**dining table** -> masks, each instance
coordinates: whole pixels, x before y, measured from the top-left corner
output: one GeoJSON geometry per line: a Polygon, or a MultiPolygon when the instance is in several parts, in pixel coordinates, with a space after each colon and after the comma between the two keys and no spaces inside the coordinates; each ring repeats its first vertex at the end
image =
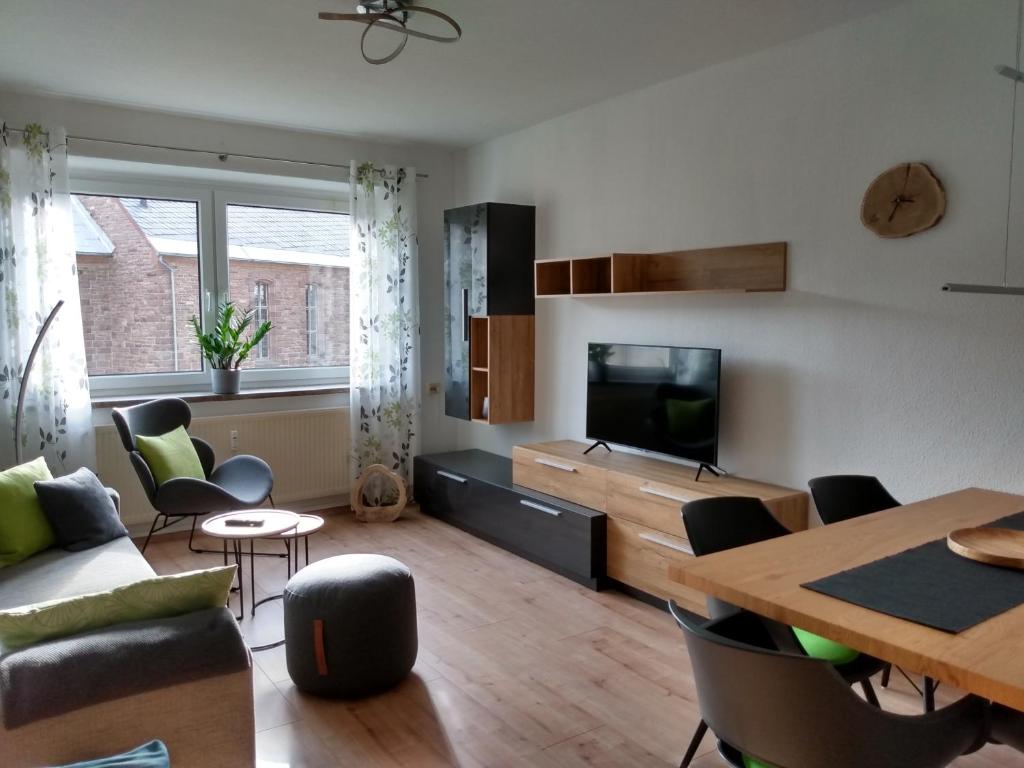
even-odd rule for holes
{"type": "Polygon", "coordinates": [[[979,488],[967,488],[903,506],[670,565],[667,578],[766,617],[820,635],[922,675],[1020,710],[1024,710],[1024,603],[956,633],[947,632],[823,594],[802,585],[897,554],[947,536],[953,530],[980,526],[1024,511],[1024,496],[979,488]]]}

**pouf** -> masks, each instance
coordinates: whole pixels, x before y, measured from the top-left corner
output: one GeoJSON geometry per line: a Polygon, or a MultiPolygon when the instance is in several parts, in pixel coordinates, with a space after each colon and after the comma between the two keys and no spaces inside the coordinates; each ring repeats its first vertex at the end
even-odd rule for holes
{"type": "Polygon", "coordinates": [[[394,558],[372,554],[348,554],[321,560],[300,570],[287,584],[283,596],[286,658],[289,675],[299,690],[318,695],[349,698],[369,695],[394,686],[407,676],[415,663],[418,647],[414,582],[410,569],[394,558]]]}

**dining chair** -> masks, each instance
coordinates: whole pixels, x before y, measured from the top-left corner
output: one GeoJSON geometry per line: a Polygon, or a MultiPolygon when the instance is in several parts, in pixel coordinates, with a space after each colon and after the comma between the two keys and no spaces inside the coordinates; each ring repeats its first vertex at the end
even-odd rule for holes
{"type": "MultiPolygon", "coordinates": [[[[887,490],[877,477],[866,475],[847,475],[824,476],[811,479],[808,484],[822,523],[828,525],[902,506],[887,490]]],[[[938,685],[932,678],[924,677],[924,690],[919,687],[902,668],[896,667],[899,672],[923,699],[926,712],[934,708],[934,693],[938,685]]],[[[892,667],[888,667],[882,672],[881,687],[888,687],[892,667]]]]}
{"type": "Polygon", "coordinates": [[[833,475],[814,478],[809,481],[809,487],[822,522],[827,525],[900,506],[902,505],[893,497],[876,477],[864,475],[833,475]]]}
{"type": "MultiPolygon", "coordinates": [[[[686,503],[682,508],[682,517],[687,537],[694,555],[699,557],[780,537],[792,533],[779,523],[760,499],[752,497],[713,497],[686,503]]],[[[791,653],[813,656],[830,662],[849,684],[859,684],[866,700],[878,708],[879,702],[870,678],[887,667],[888,663],[801,629],[795,629],[774,621],[764,620],[777,647],[791,653]]],[[[709,595],[707,601],[709,616],[713,619],[727,617],[741,609],[709,595]]],[[[694,752],[702,740],[695,733],[694,752]]]]}
{"type": "MultiPolygon", "coordinates": [[[[826,661],[776,649],[762,618],[743,610],[706,623],[694,622],[672,601],[669,610],[685,636],[704,729],[710,728],[719,740],[719,753],[733,768],[820,766],[832,768],[940,768],[985,745],[987,702],[970,695],[941,710],[915,716],[895,715],[874,707],[852,692],[838,670],[826,661]]],[[[685,768],[693,761],[690,752],[680,765],[685,768]]]]}
{"type": "MultiPolygon", "coordinates": [[[[188,546],[191,551],[221,554],[220,550],[204,550],[194,547],[193,542],[197,518],[212,513],[258,507],[268,500],[272,506],[273,473],[267,463],[255,456],[241,455],[231,457],[215,468],[215,454],[211,446],[200,438],[190,436],[206,478],[176,477],[158,485],[149,466],[136,446],[136,435],[153,436],[163,435],[179,427],[187,429],[191,422],[191,411],[187,402],[178,398],[161,398],[129,407],[113,409],[112,419],[148,499],[157,512],[141,549],[143,553],[154,533],[191,517],[191,529],[188,546]]],[[[279,553],[258,553],[282,557],[279,553]]]]}

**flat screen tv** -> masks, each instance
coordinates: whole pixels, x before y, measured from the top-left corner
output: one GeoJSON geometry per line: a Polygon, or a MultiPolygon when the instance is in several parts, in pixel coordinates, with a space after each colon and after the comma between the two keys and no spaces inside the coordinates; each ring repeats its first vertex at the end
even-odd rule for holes
{"type": "Polygon", "coordinates": [[[589,439],[665,454],[712,466],[717,465],[721,351],[717,349],[617,344],[590,343],[588,351],[587,435],[589,439]]]}

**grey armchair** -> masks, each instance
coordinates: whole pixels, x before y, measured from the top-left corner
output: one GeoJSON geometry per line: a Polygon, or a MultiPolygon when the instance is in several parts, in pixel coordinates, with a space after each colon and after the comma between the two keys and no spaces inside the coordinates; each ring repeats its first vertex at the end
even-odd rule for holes
{"type": "Polygon", "coordinates": [[[671,612],[684,633],[695,680],[702,720],[720,740],[718,749],[729,765],[743,767],[743,754],[777,766],[828,766],[832,768],[939,768],[986,744],[987,702],[970,695],[943,709],[917,716],[892,715],[868,703],[854,693],[840,674],[826,661],[777,651],[762,619],[744,610],[702,625],[692,621],[671,603],[671,612]]]}
{"type": "Polygon", "coordinates": [[[266,462],[254,456],[244,455],[234,456],[215,468],[215,455],[211,445],[192,435],[191,440],[198,454],[206,479],[175,478],[158,485],[150,468],[136,446],[135,435],[164,435],[180,426],[187,429],[191,422],[191,410],[186,402],[178,398],[162,398],[137,405],[113,410],[112,419],[147,496],[157,513],[142,548],[143,553],[154,533],[191,517],[189,549],[194,552],[212,552],[195,548],[193,542],[197,518],[208,514],[258,507],[268,500],[272,506],[273,472],[266,462]]]}

